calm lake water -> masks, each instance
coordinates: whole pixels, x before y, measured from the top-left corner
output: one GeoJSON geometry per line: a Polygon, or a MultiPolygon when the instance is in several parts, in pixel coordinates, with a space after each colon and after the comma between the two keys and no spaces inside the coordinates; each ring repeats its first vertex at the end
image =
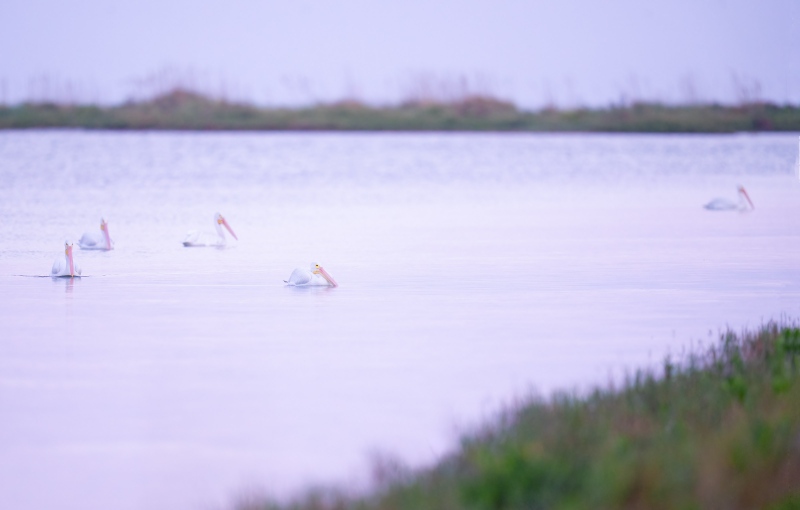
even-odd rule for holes
{"type": "Polygon", "coordinates": [[[459,434],[521,395],[590,387],[712,339],[719,331],[800,316],[800,187],[796,170],[798,135],[651,136],[647,135],[129,133],[64,131],[0,132],[0,286],[0,507],[19,509],[204,509],[228,506],[242,491],[259,490],[285,495],[313,483],[363,481],[374,452],[387,452],[414,466],[433,461],[454,445],[459,434]],[[188,229],[212,229],[216,211],[223,213],[238,236],[223,249],[182,247],[188,229]],[[320,262],[341,286],[337,288],[290,288],[282,284],[294,268],[320,262]],[[738,184],[745,185],[757,208],[751,213],[705,211],[701,205],[716,197],[735,198],[738,184]],[[85,277],[76,280],[46,278],[68,239],[85,277]],[[83,252],[76,244],[83,231],[98,231],[103,216],[117,248],[110,252],[83,252]]]}

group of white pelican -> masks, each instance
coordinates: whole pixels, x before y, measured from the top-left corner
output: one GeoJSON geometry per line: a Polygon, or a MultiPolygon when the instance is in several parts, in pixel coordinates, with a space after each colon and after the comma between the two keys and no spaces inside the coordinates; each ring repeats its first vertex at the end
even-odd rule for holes
{"type": "MultiPolygon", "coordinates": [[[[227,221],[220,213],[216,213],[214,219],[215,232],[200,230],[194,230],[187,233],[183,241],[183,247],[222,247],[226,245],[227,241],[223,227],[238,241],[238,238],[227,221]]],[[[309,269],[298,268],[293,271],[288,280],[283,281],[289,286],[338,286],[334,279],[318,264],[312,264],[309,269]]],[[[705,209],[715,211],[735,211],[746,212],[755,209],[754,205],[743,185],[737,188],[737,200],[732,200],[725,198],[716,198],[704,205],[705,209]]],[[[85,232],[77,243],[82,250],[102,250],[106,251],[114,249],[114,242],[110,237],[108,223],[102,218],[99,232],[85,232]]],[[[73,244],[65,242],[64,256],[56,258],[51,270],[51,277],[75,277],[81,275],[81,268],[75,263],[73,253],[73,244]]]]}
{"type": "MultiPolygon", "coordinates": [[[[215,231],[193,230],[187,233],[182,244],[186,247],[223,247],[228,243],[222,226],[238,241],[238,238],[227,221],[220,213],[216,213],[214,219],[215,231]]],[[[312,264],[309,270],[299,268],[295,269],[291,274],[288,280],[283,280],[289,286],[321,286],[338,287],[336,281],[318,264],[312,264]]],[[[82,250],[99,250],[108,251],[114,249],[114,242],[110,237],[108,225],[105,219],[101,219],[100,232],[85,232],[77,243],[82,250]]],[[[65,241],[64,257],[58,256],[53,264],[51,271],[51,277],[81,277],[82,271],[74,260],[73,251],[73,244],[65,241]]]]}

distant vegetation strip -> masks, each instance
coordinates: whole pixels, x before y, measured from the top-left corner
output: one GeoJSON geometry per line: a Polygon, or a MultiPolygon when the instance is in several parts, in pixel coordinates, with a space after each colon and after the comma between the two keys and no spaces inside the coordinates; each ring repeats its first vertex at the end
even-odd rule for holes
{"type": "Polygon", "coordinates": [[[659,133],[775,131],[800,131],[800,106],[782,106],[766,103],[752,103],[735,106],[709,105],[673,106],[654,103],[642,103],[599,109],[545,109],[537,111],[522,111],[512,103],[486,96],[470,96],[451,101],[411,101],[394,106],[382,107],[347,101],[301,108],[268,108],[213,99],[190,91],[178,89],[149,100],[107,107],[50,103],[29,103],[0,107],[0,129],[65,128],[132,130],[258,130],[309,131],[508,131],[531,132],[650,132],[659,133]]]}
{"type": "Polygon", "coordinates": [[[658,369],[633,371],[622,385],[594,390],[587,394],[560,393],[548,399],[528,398],[460,440],[459,449],[429,468],[410,471],[388,457],[374,465],[375,487],[366,494],[355,494],[343,489],[316,489],[294,499],[280,502],[257,496],[243,497],[236,506],[240,510],[389,510],[670,509],[741,509],[800,510],[800,329],[770,324],[754,332],[726,333],[703,352],[667,359],[658,369]]]}

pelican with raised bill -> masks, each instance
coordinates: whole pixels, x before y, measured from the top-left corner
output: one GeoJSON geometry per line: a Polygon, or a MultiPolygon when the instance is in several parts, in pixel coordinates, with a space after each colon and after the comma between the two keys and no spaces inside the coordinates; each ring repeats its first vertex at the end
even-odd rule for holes
{"type": "Polygon", "coordinates": [[[738,200],[736,201],[724,198],[716,198],[704,205],[704,209],[715,211],[735,211],[746,212],[756,209],[747,192],[743,186],[738,186],[737,190],[738,194],[738,200]]]}
{"type": "Polygon", "coordinates": [[[339,285],[336,282],[324,268],[318,264],[312,264],[309,270],[300,268],[296,268],[285,282],[288,286],[325,286],[336,287],[339,285]]]}
{"type": "Polygon", "coordinates": [[[216,213],[214,219],[215,232],[205,231],[192,231],[188,232],[182,244],[187,247],[221,247],[226,245],[227,241],[222,226],[232,235],[234,239],[238,240],[238,238],[224,217],[220,213],[216,213]]]}
{"type": "Polygon", "coordinates": [[[82,235],[78,242],[80,248],[84,250],[103,250],[107,251],[113,249],[114,243],[110,236],[108,228],[108,223],[101,217],[100,232],[87,232],[82,235]]]}
{"type": "Polygon", "coordinates": [[[77,277],[81,276],[81,268],[74,262],[73,255],[73,245],[68,242],[65,242],[65,249],[63,257],[59,256],[54,262],[51,272],[51,277],[77,277]]]}

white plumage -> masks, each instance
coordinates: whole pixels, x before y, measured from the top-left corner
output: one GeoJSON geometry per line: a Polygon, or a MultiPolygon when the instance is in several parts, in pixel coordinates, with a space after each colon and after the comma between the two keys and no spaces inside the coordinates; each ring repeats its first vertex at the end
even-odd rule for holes
{"type": "Polygon", "coordinates": [[[288,286],[329,286],[334,287],[338,286],[334,279],[318,264],[311,264],[310,269],[296,268],[285,282],[288,286]]]}
{"type": "Polygon", "coordinates": [[[87,232],[82,235],[78,242],[80,248],[86,250],[109,250],[113,249],[114,243],[110,236],[107,222],[103,219],[101,219],[100,230],[99,232],[87,232]]]}
{"type": "Polygon", "coordinates": [[[81,275],[81,269],[74,261],[72,252],[73,250],[73,245],[65,241],[65,247],[64,256],[56,258],[51,269],[51,277],[73,277],[81,275]]]}
{"type": "Polygon", "coordinates": [[[182,244],[187,247],[218,247],[225,246],[227,242],[222,226],[226,228],[234,238],[238,240],[238,238],[230,226],[225,219],[220,213],[216,213],[214,219],[215,232],[205,231],[189,231],[182,244]]]}
{"type": "Polygon", "coordinates": [[[724,198],[716,198],[704,205],[704,209],[715,211],[741,211],[743,212],[753,210],[754,206],[744,187],[740,186],[737,188],[738,194],[738,200],[736,201],[724,198]]]}

